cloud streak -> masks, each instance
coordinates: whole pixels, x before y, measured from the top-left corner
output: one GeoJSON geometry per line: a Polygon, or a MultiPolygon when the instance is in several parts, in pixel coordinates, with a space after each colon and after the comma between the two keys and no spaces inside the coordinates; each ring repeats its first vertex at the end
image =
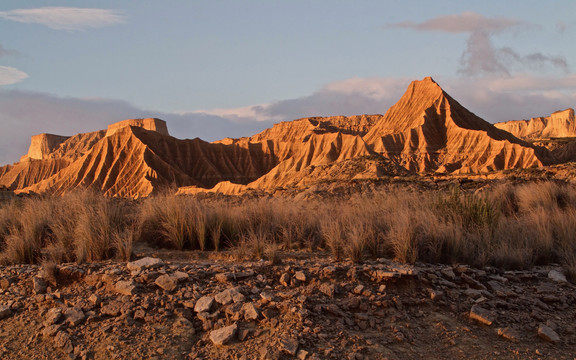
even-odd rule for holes
{"type": "Polygon", "coordinates": [[[420,31],[432,31],[452,33],[469,33],[466,50],[461,56],[459,73],[466,75],[473,76],[490,74],[510,76],[513,69],[536,69],[540,70],[549,67],[566,72],[568,71],[568,65],[564,57],[556,56],[550,56],[538,52],[522,56],[510,47],[494,48],[492,41],[492,36],[514,29],[535,27],[528,23],[506,17],[487,18],[480,14],[472,12],[465,12],[460,14],[441,16],[420,23],[410,22],[392,23],[392,27],[413,29],[420,31]]]}
{"type": "Polygon", "coordinates": [[[90,8],[54,7],[41,7],[43,8],[23,9],[18,9],[0,12],[0,18],[25,23],[31,23],[44,25],[52,29],[73,31],[94,28],[98,28],[115,25],[125,22],[125,18],[122,14],[115,10],[90,8]]]}
{"type": "Polygon", "coordinates": [[[14,84],[20,82],[29,77],[26,73],[22,71],[12,67],[4,66],[0,66],[0,86],[14,84]]]}

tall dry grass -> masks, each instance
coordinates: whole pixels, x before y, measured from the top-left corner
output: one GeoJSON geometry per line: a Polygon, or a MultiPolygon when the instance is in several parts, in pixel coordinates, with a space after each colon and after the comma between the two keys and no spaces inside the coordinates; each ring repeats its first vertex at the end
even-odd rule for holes
{"type": "Polygon", "coordinates": [[[44,197],[23,199],[2,207],[2,223],[9,223],[8,231],[3,233],[0,227],[0,243],[2,247],[0,258],[3,263],[39,263],[42,259],[59,263],[75,261],[79,262],[94,261],[116,257],[117,254],[126,259],[128,249],[126,242],[117,241],[132,225],[132,210],[126,209],[127,203],[118,200],[110,199],[94,192],[82,191],[59,197],[44,197]]]}
{"type": "Polygon", "coordinates": [[[56,262],[93,261],[109,258],[130,259],[134,242],[146,242],[159,246],[185,250],[221,250],[234,247],[239,258],[266,258],[276,263],[283,251],[299,249],[318,249],[328,251],[335,259],[361,262],[369,258],[388,257],[404,262],[463,263],[479,266],[492,265],[508,269],[520,269],[539,264],[561,263],[569,277],[576,279],[576,188],[572,185],[544,182],[519,185],[504,184],[474,192],[455,190],[442,192],[409,190],[383,191],[368,195],[355,195],[346,198],[303,200],[276,198],[253,199],[245,198],[206,199],[160,195],[137,201],[122,201],[87,192],[76,193],[57,198],[22,199],[0,205],[0,234],[1,258],[3,263],[38,262],[43,258],[56,262]]]}

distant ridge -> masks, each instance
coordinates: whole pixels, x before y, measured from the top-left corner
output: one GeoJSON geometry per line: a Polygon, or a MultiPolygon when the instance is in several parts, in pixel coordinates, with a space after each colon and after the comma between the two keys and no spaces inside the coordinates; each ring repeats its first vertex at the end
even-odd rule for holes
{"type": "Polygon", "coordinates": [[[576,123],[574,109],[570,108],[565,110],[555,112],[547,117],[536,117],[529,120],[518,120],[496,123],[495,126],[500,129],[507,131],[522,139],[531,140],[561,137],[576,137],[576,123]]]}

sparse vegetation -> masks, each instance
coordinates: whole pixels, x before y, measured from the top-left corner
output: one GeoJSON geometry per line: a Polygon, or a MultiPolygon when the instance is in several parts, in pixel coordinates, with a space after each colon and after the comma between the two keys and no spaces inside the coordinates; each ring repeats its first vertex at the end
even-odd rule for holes
{"type": "Polygon", "coordinates": [[[44,259],[55,263],[93,261],[111,258],[130,259],[135,242],[144,242],[157,246],[183,250],[219,250],[235,248],[234,255],[238,258],[266,259],[278,263],[283,251],[311,249],[329,252],[336,259],[358,262],[377,257],[388,257],[404,262],[463,263],[479,266],[491,265],[506,269],[519,269],[541,264],[561,263],[569,279],[576,279],[576,187],[552,182],[543,182],[518,185],[504,184],[474,192],[458,190],[440,192],[409,190],[358,195],[345,198],[300,200],[280,198],[247,198],[217,199],[161,195],[138,201],[111,199],[86,191],[59,197],[18,199],[0,206],[0,231],[1,259],[3,263],[37,263],[44,259]]]}

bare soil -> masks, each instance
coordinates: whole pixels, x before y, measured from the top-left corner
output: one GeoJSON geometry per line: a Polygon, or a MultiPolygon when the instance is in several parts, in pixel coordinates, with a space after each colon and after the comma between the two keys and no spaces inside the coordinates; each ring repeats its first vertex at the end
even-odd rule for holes
{"type": "Polygon", "coordinates": [[[474,269],[467,266],[423,264],[403,265],[384,259],[358,264],[334,261],[325,253],[283,253],[280,265],[264,261],[233,261],[227,253],[176,252],[141,248],[136,258],[148,256],[161,259],[163,263],[130,271],[126,262],[112,262],[60,265],[57,272],[48,272],[39,265],[0,266],[0,359],[13,359],[358,359],[574,359],[576,355],[576,287],[556,275],[561,269],[551,266],[522,271],[505,271],[493,268],[474,269]],[[213,300],[208,309],[199,309],[200,298],[213,300]],[[232,334],[216,339],[218,331],[228,326],[232,334]],[[543,332],[558,336],[551,338],[538,333],[543,332]]]}

